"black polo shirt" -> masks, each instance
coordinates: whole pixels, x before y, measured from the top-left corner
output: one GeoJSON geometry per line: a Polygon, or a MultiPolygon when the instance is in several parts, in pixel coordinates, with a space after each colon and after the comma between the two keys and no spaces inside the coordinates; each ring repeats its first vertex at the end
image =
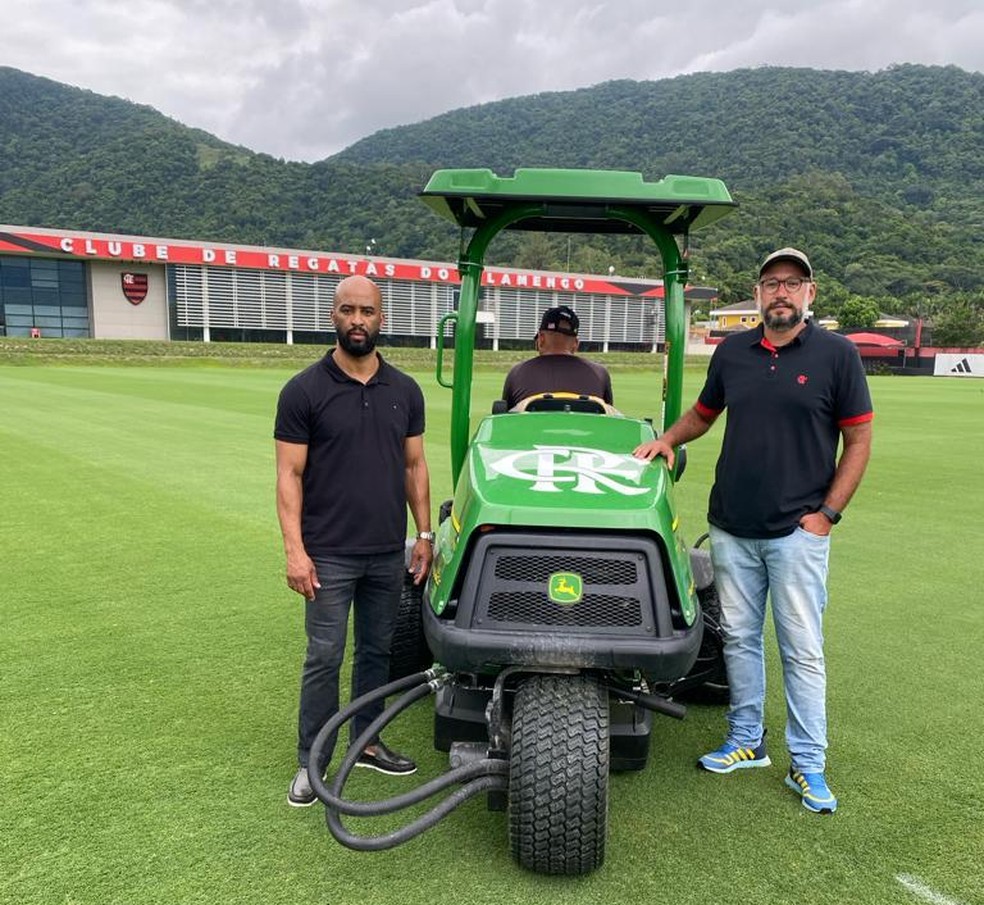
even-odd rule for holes
{"type": "Polygon", "coordinates": [[[279,395],[274,435],[277,440],[309,446],[303,482],[302,535],[309,556],[329,554],[373,554],[403,549],[407,524],[404,440],[424,433],[424,399],[417,382],[379,358],[379,369],[366,385],[347,376],[335,363],[330,350],[326,356],[289,380],[279,395]]]}
{"type": "Polygon", "coordinates": [[[752,538],[780,537],[793,532],[804,514],[815,511],[823,502],[834,475],[841,428],[873,419],[872,406],[861,359],[855,345],[841,335],[821,329],[809,322],[789,345],[776,349],[764,337],[764,327],[727,337],[714,352],[696,409],[709,417],[727,409],[725,432],[709,503],[708,522],[736,536],[752,538]]]}

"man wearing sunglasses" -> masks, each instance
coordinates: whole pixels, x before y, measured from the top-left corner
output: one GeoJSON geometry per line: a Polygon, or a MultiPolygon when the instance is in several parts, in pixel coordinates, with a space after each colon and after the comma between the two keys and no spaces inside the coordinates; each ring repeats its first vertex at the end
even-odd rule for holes
{"type": "Polygon", "coordinates": [[[731,692],[727,736],[722,747],[699,758],[698,766],[718,775],[771,764],[765,745],[764,709],[765,691],[764,627],[767,597],[771,602],[787,704],[786,741],[792,764],[784,782],[800,796],[803,806],[814,813],[833,813],[838,804],[826,781],[826,682],[822,629],[831,531],[860,483],[870,455],[872,405],[860,356],[851,342],[812,323],[808,314],[816,293],[813,269],[805,253],[789,246],[769,254],[761,264],[754,293],[763,321],[756,329],[727,337],[715,350],[698,402],[659,438],[639,446],[633,454],[646,460],[663,455],[672,468],[675,447],[704,435],[725,408],[728,414],[708,512],[712,562],[722,611],[726,664],[731,692]]]}

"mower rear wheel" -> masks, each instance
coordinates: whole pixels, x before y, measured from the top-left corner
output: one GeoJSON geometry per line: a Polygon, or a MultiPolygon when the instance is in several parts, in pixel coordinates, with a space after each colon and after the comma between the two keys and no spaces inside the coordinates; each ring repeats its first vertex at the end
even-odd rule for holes
{"type": "Polygon", "coordinates": [[[539,873],[572,875],[585,874],[599,867],[604,859],[607,825],[609,760],[609,693],[591,677],[580,675],[538,675],[525,680],[516,693],[513,712],[509,780],[509,832],[511,853],[522,866],[539,873]]]}
{"type": "Polygon", "coordinates": [[[412,575],[407,574],[404,579],[399,605],[395,619],[391,648],[389,681],[395,681],[430,667],[434,661],[424,635],[422,611],[423,601],[423,586],[414,584],[412,575]]]}

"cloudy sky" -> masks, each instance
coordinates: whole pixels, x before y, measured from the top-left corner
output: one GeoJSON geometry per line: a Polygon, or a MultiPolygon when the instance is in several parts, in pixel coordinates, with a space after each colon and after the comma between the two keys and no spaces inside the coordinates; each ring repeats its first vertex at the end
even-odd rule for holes
{"type": "Polygon", "coordinates": [[[203,128],[223,139],[291,160],[317,161],[380,129],[415,122],[454,109],[508,97],[583,87],[618,78],[652,80],[688,73],[770,65],[877,71],[894,63],[953,64],[967,70],[984,71],[984,2],[977,0],[728,0],[482,0],[66,0],[3,0],[0,63],[65,83],[149,105],[187,125],[203,128]]]}

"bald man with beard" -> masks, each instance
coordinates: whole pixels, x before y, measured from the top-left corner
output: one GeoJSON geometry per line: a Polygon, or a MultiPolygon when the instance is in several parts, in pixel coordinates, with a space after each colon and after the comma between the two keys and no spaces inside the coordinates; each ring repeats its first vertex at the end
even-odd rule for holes
{"type": "MultiPolygon", "coordinates": [[[[416,583],[424,581],[432,560],[429,477],[424,451],[424,397],[416,381],[387,363],[375,349],[384,320],[381,292],[374,282],[360,275],[342,279],[335,291],[332,314],[338,342],[323,358],[292,378],[280,393],[276,415],[277,511],[285,549],[287,585],[304,600],[307,647],[301,678],[297,750],[298,768],[288,790],[288,804],[298,808],[316,803],[308,771],[328,769],[336,739],[328,739],[320,764],[310,764],[310,748],[319,731],[339,709],[339,672],[344,657],[349,611],[354,612],[354,651],[351,686],[353,700],[388,682],[391,638],[403,585],[408,503],[418,531],[409,567],[416,583]]],[[[356,765],[399,776],[412,773],[417,769],[412,759],[391,750],[378,737],[362,751],[356,765]]],[[[356,739],[383,710],[383,700],[362,708],[351,723],[351,740],[356,739]]]]}

